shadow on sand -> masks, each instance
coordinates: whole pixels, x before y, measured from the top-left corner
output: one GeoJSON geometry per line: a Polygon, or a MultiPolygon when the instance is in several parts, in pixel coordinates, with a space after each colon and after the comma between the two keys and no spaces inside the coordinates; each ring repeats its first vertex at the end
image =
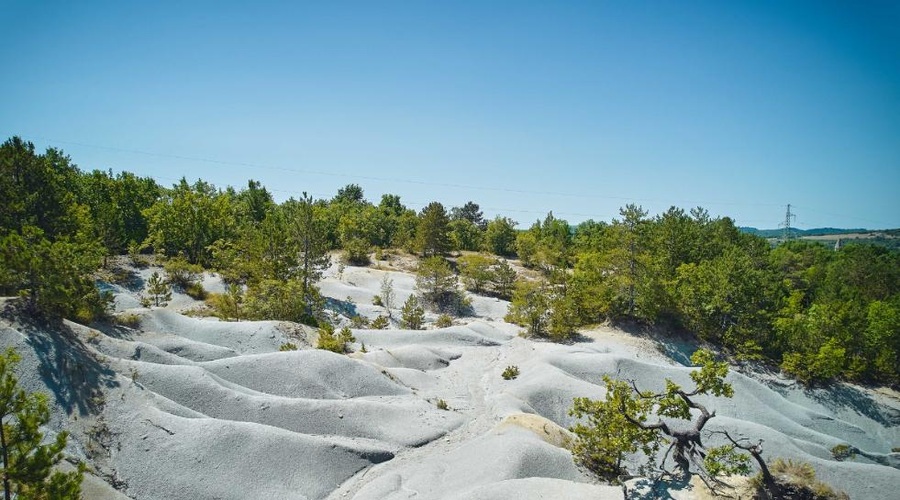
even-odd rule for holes
{"type": "Polygon", "coordinates": [[[40,363],[39,370],[42,379],[61,407],[71,414],[77,410],[80,416],[96,413],[104,404],[103,388],[117,387],[118,383],[115,378],[115,372],[96,359],[72,329],[64,323],[35,319],[7,307],[3,312],[3,316],[15,320],[19,331],[25,334],[40,363]]]}
{"type": "Polygon", "coordinates": [[[836,383],[828,387],[822,388],[808,388],[804,390],[804,394],[833,412],[849,409],[869,418],[887,427],[900,426],[900,410],[880,404],[870,395],[856,387],[841,383],[836,383]]]}

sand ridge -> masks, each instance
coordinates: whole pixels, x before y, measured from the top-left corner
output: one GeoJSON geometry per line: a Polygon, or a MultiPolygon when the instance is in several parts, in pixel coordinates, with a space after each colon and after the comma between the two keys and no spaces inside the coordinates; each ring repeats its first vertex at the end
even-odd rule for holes
{"type": "MultiPolygon", "coordinates": [[[[622,498],[622,488],[599,484],[575,465],[565,447],[574,420],[567,414],[573,397],[603,398],[603,374],[627,378],[648,389],[659,389],[666,377],[685,383],[690,369],[682,365],[693,346],[681,340],[630,334],[607,326],[585,330],[577,342],[565,345],[520,338],[519,328],[501,321],[508,303],[470,294],[474,313],[448,328],[417,331],[355,329],[354,354],[342,355],[311,349],[312,329],[270,321],[226,322],[183,315],[197,304],[179,293],[167,307],[146,309],[137,306],[139,290],[117,288],[116,308],[140,318],[137,327],[86,327],[70,323],[51,331],[5,316],[0,323],[0,340],[22,352],[22,385],[53,393],[53,418],[47,430],[71,429],[70,454],[92,462],[100,482],[114,483],[119,491],[96,487],[98,498],[241,498],[376,499],[622,498]],[[522,372],[515,380],[503,380],[502,371],[513,364],[522,372]],[[278,351],[285,341],[299,344],[299,351],[278,351]]],[[[811,462],[823,480],[857,498],[889,498],[900,484],[899,456],[890,449],[900,445],[900,404],[883,394],[844,384],[828,390],[807,390],[774,374],[732,372],[728,377],[735,387],[736,398],[703,400],[718,412],[709,426],[765,442],[765,457],[782,457],[811,462]],[[836,461],[829,450],[837,444],[848,444],[862,451],[854,460],[836,461]]],[[[341,307],[334,317],[348,325],[350,312],[372,319],[388,311],[371,303],[384,275],[394,280],[398,307],[414,289],[414,276],[402,271],[332,265],[321,284],[324,294],[341,307]]],[[[704,493],[690,486],[670,491],[672,498],[700,498],[704,493]]],[[[222,282],[208,274],[203,284],[215,290],[222,282]]]]}

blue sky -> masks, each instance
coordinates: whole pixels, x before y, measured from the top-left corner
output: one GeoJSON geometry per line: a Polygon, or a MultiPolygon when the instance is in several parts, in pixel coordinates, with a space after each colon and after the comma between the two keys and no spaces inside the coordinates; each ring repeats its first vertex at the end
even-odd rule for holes
{"type": "Polygon", "coordinates": [[[383,193],[396,193],[413,209],[437,199],[449,207],[474,199],[489,215],[506,214],[526,225],[550,211],[571,221],[611,219],[625,203],[634,202],[657,214],[671,206],[703,206],[715,215],[729,215],[741,225],[776,228],[789,202],[794,205],[797,227],[900,227],[900,2],[737,1],[435,2],[349,2],[3,2],[0,36],[0,135],[21,135],[41,149],[51,145],[65,150],[82,169],[127,170],[170,184],[182,176],[240,187],[250,178],[262,181],[281,200],[304,191],[330,198],[343,184],[358,183],[375,203],[383,193]]]}

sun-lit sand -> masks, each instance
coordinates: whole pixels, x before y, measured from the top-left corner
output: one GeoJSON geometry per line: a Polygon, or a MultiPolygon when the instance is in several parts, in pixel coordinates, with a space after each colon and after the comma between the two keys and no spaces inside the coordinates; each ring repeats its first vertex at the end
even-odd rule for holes
{"type": "MultiPolygon", "coordinates": [[[[71,430],[69,454],[89,461],[97,474],[84,486],[92,498],[166,499],[170,498],[455,499],[622,498],[622,488],[600,484],[575,465],[565,447],[573,420],[567,413],[575,396],[603,397],[603,374],[632,379],[642,388],[661,389],[665,377],[686,383],[690,369],[681,365],[691,349],[690,343],[602,327],[586,331],[577,343],[562,345],[519,338],[519,328],[502,322],[508,303],[493,298],[472,296],[474,316],[456,319],[450,328],[419,331],[355,330],[354,354],[344,356],[311,348],[313,330],[277,322],[226,322],[182,315],[197,303],[179,293],[166,308],[141,309],[137,291],[115,286],[117,310],[140,316],[138,328],[111,327],[98,330],[67,323],[61,332],[23,323],[8,315],[0,320],[0,342],[17,348],[24,358],[18,371],[24,387],[54,394],[51,430],[71,430]],[[500,373],[511,364],[522,372],[516,380],[504,380],[500,373]],[[284,342],[295,342],[301,350],[279,352],[284,342]],[[438,409],[437,400],[445,400],[448,410],[438,409]]],[[[736,397],[703,401],[718,412],[708,428],[723,428],[735,435],[764,440],[764,456],[804,460],[816,467],[819,478],[855,498],[892,498],[900,484],[899,457],[890,450],[900,444],[900,404],[888,395],[848,385],[810,391],[775,375],[731,373],[736,397]],[[832,459],[831,447],[849,443],[864,452],[845,462],[832,459]]],[[[320,284],[323,294],[371,319],[386,312],[371,302],[386,272],[394,281],[397,309],[414,289],[414,276],[403,272],[333,265],[320,284]]],[[[701,498],[700,487],[687,485],[670,491],[673,498],[701,498]]],[[[206,289],[222,290],[217,277],[205,277],[206,289]]]]}

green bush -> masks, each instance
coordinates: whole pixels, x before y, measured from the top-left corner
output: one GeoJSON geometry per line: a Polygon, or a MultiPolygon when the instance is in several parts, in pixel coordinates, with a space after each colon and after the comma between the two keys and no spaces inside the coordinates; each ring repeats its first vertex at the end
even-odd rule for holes
{"type": "Polygon", "coordinates": [[[286,342],[288,343],[284,343],[279,347],[279,351],[294,351],[298,350],[298,349],[297,345],[291,342],[286,342]]]}
{"type": "Polygon", "coordinates": [[[350,318],[350,323],[352,328],[361,329],[366,328],[370,325],[368,319],[360,315],[356,315],[350,318]]]}
{"type": "Polygon", "coordinates": [[[183,256],[180,256],[169,259],[164,265],[164,269],[168,277],[169,283],[174,287],[186,292],[190,286],[198,282],[203,269],[200,265],[194,264],[190,264],[183,256]]]}
{"type": "Polygon", "coordinates": [[[519,376],[520,372],[518,367],[514,365],[510,365],[503,371],[502,376],[504,380],[510,380],[515,379],[519,376]]]}
{"type": "Polygon", "coordinates": [[[370,327],[377,330],[386,329],[389,325],[389,319],[385,316],[378,316],[371,322],[370,327]]]}
{"type": "MultiPolygon", "coordinates": [[[[849,500],[849,496],[845,492],[836,491],[829,485],[816,479],[815,469],[808,463],[778,458],[769,466],[770,471],[781,490],[782,498],[800,498],[814,500],[849,500]]],[[[760,476],[755,476],[751,484],[757,487],[761,486],[760,476]]]]}
{"type": "Polygon", "coordinates": [[[197,282],[188,285],[184,290],[187,295],[196,300],[205,300],[207,297],[207,292],[203,287],[201,283],[197,282]]]}
{"type": "Polygon", "coordinates": [[[374,295],[372,303],[376,306],[382,306],[384,305],[382,301],[382,299],[380,295],[374,295]]]}
{"type": "Polygon", "coordinates": [[[436,407],[441,410],[447,411],[449,410],[449,406],[447,402],[443,399],[438,399],[436,402],[436,407]]]}
{"type": "Polygon", "coordinates": [[[328,323],[324,323],[319,327],[318,334],[317,348],[327,350],[341,354],[348,352],[349,346],[348,344],[357,341],[348,327],[344,327],[336,334],[332,325],[328,323]]]}
{"type": "Polygon", "coordinates": [[[447,314],[442,314],[438,316],[438,317],[434,325],[438,328],[446,328],[452,326],[453,320],[451,316],[447,314]]]}
{"type": "Polygon", "coordinates": [[[853,458],[857,455],[857,450],[853,447],[849,445],[845,444],[838,444],[831,449],[832,456],[838,461],[842,461],[849,458],[853,458]]]}
{"type": "Polygon", "coordinates": [[[119,325],[128,327],[133,328],[137,328],[140,324],[141,319],[139,315],[132,313],[123,313],[115,316],[115,323],[119,325]]]}

